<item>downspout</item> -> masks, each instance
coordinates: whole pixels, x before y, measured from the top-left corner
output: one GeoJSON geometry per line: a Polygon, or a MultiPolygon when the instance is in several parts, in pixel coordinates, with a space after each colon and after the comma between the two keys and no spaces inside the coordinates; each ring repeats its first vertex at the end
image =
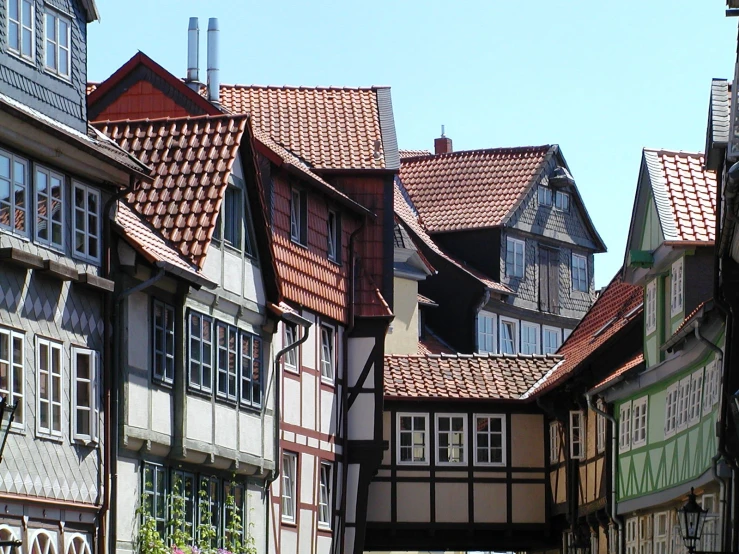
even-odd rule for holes
{"type": "Polygon", "coordinates": [[[599,415],[611,422],[612,435],[611,440],[611,500],[610,507],[607,508],[607,513],[616,526],[618,534],[618,552],[622,554],[624,546],[623,527],[621,520],[616,512],[616,483],[618,443],[617,445],[618,431],[617,422],[614,416],[598,408],[593,404],[591,394],[585,393],[586,402],[589,409],[599,415]]]}

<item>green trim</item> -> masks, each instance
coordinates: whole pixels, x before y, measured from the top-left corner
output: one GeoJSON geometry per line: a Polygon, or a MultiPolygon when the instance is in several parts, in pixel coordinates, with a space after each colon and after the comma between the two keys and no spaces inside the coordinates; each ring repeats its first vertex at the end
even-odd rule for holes
{"type": "Polygon", "coordinates": [[[653,266],[654,262],[653,254],[649,251],[641,250],[629,250],[629,265],[633,267],[646,268],[650,268],[653,266]]]}

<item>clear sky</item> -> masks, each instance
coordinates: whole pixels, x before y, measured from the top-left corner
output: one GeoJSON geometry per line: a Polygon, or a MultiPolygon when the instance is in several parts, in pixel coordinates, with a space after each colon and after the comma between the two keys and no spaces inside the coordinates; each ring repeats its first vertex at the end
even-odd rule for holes
{"type": "Polygon", "coordinates": [[[738,20],[724,17],[725,0],[625,0],[609,3],[577,0],[534,2],[519,0],[376,0],[372,2],[305,0],[258,2],[248,0],[97,0],[102,20],[89,26],[88,76],[91,81],[102,81],[140,49],[177,76],[185,77],[188,17],[200,16],[201,80],[205,79],[205,53],[207,17],[219,17],[221,82],[278,85],[391,86],[396,126],[400,148],[432,148],[442,123],[456,150],[557,143],[561,147],[592,218],[609,251],[596,257],[596,287],[604,286],[622,264],[642,147],[704,151],[711,78],[733,78],[738,20]]]}

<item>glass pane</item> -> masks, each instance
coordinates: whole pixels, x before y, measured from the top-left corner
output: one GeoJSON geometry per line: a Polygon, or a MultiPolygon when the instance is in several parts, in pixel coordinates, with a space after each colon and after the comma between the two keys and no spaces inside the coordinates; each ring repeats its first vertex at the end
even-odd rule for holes
{"type": "Polygon", "coordinates": [[[77,418],[76,422],[77,426],[77,433],[83,435],[91,435],[90,424],[90,413],[85,410],[77,410],[77,418]]]}
{"type": "Polygon", "coordinates": [[[91,407],[90,396],[89,383],[83,382],[78,382],[76,387],[77,399],[77,405],[83,407],[91,407]]]}
{"type": "Polygon", "coordinates": [[[23,13],[23,24],[29,26],[33,24],[31,15],[32,14],[31,3],[30,1],[23,1],[23,5],[22,9],[23,13]]]}
{"type": "Polygon", "coordinates": [[[87,354],[77,353],[77,374],[78,378],[85,379],[89,380],[91,378],[90,371],[90,356],[87,354]]]}
{"type": "Polygon", "coordinates": [[[74,202],[75,206],[79,208],[84,209],[85,205],[85,197],[84,190],[79,187],[75,187],[74,192],[75,197],[74,202]]]}
{"type": "Polygon", "coordinates": [[[464,419],[460,417],[457,417],[452,419],[452,429],[455,431],[462,431],[464,426],[464,419]]]}
{"type": "Polygon", "coordinates": [[[60,47],[59,52],[59,73],[63,75],[69,75],[69,50],[64,48],[60,47]]]}
{"type": "Polygon", "coordinates": [[[438,423],[438,427],[439,431],[449,431],[450,427],[450,422],[449,418],[439,418],[438,423]]]}
{"type": "Polygon", "coordinates": [[[59,34],[58,38],[60,46],[68,47],[68,38],[69,28],[68,23],[62,20],[59,20],[59,34]]]}
{"type": "Polygon", "coordinates": [[[417,430],[425,430],[425,418],[423,417],[414,417],[414,428],[417,430]]]}
{"type": "Polygon", "coordinates": [[[403,430],[410,430],[411,428],[411,422],[413,420],[409,417],[401,417],[400,420],[400,429],[403,430]]]}
{"type": "Polygon", "coordinates": [[[403,446],[411,446],[411,434],[409,433],[401,433],[400,436],[400,445],[403,446]]]}
{"type": "Polygon", "coordinates": [[[19,17],[19,4],[20,0],[10,0],[10,4],[9,9],[10,18],[15,20],[18,21],[19,17]]]}
{"type": "Polygon", "coordinates": [[[486,433],[479,433],[477,437],[477,441],[478,447],[485,448],[488,446],[489,435],[486,433]]]}
{"type": "Polygon", "coordinates": [[[29,29],[23,28],[22,31],[23,44],[22,49],[22,54],[30,56],[32,48],[32,34],[29,29]]]}

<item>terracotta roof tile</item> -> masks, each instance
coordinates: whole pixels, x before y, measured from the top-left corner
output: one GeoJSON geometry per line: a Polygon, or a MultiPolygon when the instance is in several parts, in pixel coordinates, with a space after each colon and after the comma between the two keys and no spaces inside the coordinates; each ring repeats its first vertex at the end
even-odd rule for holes
{"type": "Polygon", "coordinates": [[[445,399],[519,400],[544,376],[563,360],[561,356],[520,355],[516,356],[479,354],[467,355],[407,355],[385,356],[385,399],[414,398],[445,399]]]}
{"type": "Polygon", "coordinates": [[[457,352],[426,327],[423,338],[419,339],[418,344],[418,355],[441,354],[457,354],[457,352]]]}
{"type": "Polygon", "coordinates": [[[419,294],[417,294],[417,300],[418,304],[422,305],[433,306],[438,306],[438,304],[429,298],[423,295],[419,294]]]}
{"type": "Polygon", "coordinates": [[[399,149],[399,155],[401,159],[426,156],[430,156],[433,154],[429,150],[425,150],[399,149]]]}
{"type": "Polygon", "coordinates": [[[602,381],[595,386],[592,390],[599,389],[612,382],[620,376],[644,362],[643,352],[642,354],[641,352],[635,356],[617,369],[609,375],[602,381]]]}
{"type": "Polygon", "coordinates": [[[427,231],[431,233],[457,230],[500,226],[508,214],[518,203],[534,180],[538,177],[549,154],[555,147],[547,145],[534,147],[507,148],[457,152],[446,154],[402,159],[400,175],[401,179],[422,218],[427,231]]]}

